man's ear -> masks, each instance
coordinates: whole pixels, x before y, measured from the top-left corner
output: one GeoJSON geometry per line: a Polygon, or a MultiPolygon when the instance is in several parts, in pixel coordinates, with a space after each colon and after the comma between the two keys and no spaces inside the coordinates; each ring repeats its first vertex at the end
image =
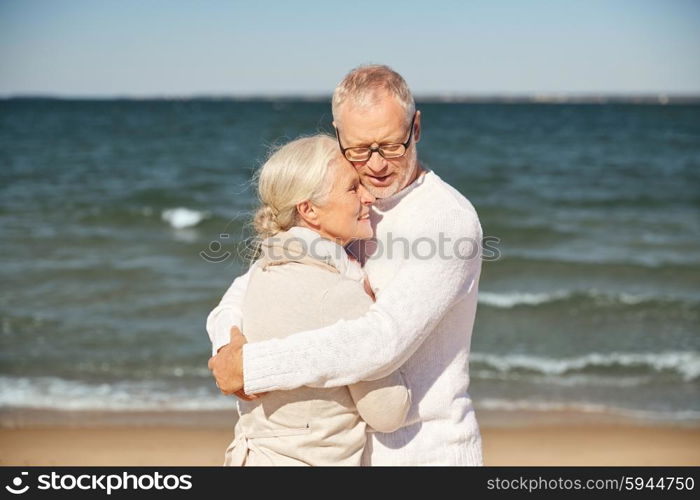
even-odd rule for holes
{"type": "Polygon", "coordinates": [[[319,227],[319,216],[318,212],[315,206],[308,200],[306,200],[301,202],[296,205],[297,212],[300,218],[312,227],[319,227]]]}
{"type": "Polygon", "coordinates": [[[421,135],[421,113],[420,111],[416,111],[416,117],[414,123],[414,130],[413,135],[415,143],[419,142],[421,135]]]}
{"type": "Polygon", "coordinates": [[[340,141],[338,127],[337,128],[337,123],[334,119],[332,122],[333,130],[333,132],[337,139],[340,141]]]}

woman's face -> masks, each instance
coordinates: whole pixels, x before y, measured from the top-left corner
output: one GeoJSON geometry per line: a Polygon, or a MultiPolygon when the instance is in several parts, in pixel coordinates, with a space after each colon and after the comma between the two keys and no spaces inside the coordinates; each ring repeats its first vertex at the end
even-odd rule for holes
{"type": "Polygon", "coordinates": [[[370,205],[376,200],[361,184],[356,169],[344,158],[340,156],[330,166],[331,170],[328,181],[332,183],[332,187],[324,205],[316,207],[318,218],[319,231],[322,236],[344,245],[353,240],[372,238],[373,231],[369,218],[370,205]]]}

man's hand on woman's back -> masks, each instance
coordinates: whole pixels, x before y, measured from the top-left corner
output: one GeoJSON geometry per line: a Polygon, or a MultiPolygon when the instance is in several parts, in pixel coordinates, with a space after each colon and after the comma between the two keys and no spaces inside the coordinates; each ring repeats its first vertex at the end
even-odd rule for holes
{"type": "Polygon", "coordinates": [[[217,386],[223,394],[230,395],[235,395],[240,398],[247,401],[258,399],[263,394],[257,395],[248,395],[244,393],[242,346],[247,342],[242,332],[235,326],[231,328],[231,342],[218,350],[216,355],[209,359],[208,366],[212,372],[217,386]]]}

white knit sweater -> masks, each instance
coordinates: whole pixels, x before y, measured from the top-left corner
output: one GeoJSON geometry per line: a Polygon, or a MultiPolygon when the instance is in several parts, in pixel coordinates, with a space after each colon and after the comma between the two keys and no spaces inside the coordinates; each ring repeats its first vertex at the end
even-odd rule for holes
{"type": "MultiPolygon", "coordinates": [[[[377,201],[371,212],[371,221],[376,228],[374,253],[368,257],[364,267],[377,298],[367,314],[357,319],[275,340],[245,344],[243,351],[245,391],[250,394],[268,391],[293,389],[301,386],[334,387],[385,376],[401,366],[412,393],[412,406],[404,426],[393,433],[373,433],[366,447],[363,463],[375,465],[481,465],[483,461],[480,434],[468,388],[469,383],[468,362],[472,331],[476,310],[481,261],[482,230],[475,210],[468,200],[432,172],[428,172],[396,195],[377,201]]],[[[236,279],[207,320],[207,329],[215,350],[229,342],[229,327],[240,324],[242,299],[250,276],[246,274],[236,279]]],[[[363,246],[371,253],[373,244],[363,246]]]]}

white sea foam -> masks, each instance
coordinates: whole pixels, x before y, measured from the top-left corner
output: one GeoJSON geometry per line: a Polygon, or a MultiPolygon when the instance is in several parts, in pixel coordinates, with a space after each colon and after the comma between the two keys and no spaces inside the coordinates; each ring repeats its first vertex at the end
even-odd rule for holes
{"type": "Polygon", "coordinates": [[[579,387],[583,388],[592,387],[601,388],[605,387],[616,388],[635,388],[653,383],[655,379],[653,375],[625,375],[615,374],[614,376],[603,374],[568,373],[563,376],[554,376],[542,373],[534,374],[530,372],[524,373],[495,371],[489,368],[479,369],[473,366],[470,373],[472,380],[489,381],[514,382],[518,381],[545,386],[572,387],[579,387]]]}
{"type": "Polygon", "coordinates": [[[110,411],[145,410],[201,410],[230,409],[234,407],[229,398],[224,398],[217,392],[208,387],[184,388],[158,381],[137,382],[133,381],[126,381],[95,384],[66,380],[54,377],[38,377],[34,378],[1,376],[0,381],[0,407],[29,408],[47,408],[63,410],[93,410],[98,409],[110,411]]]}
{"type": "Polygon", "coordinates": [[[604,266],[608,265],[635,266],[656,269],[666,266],[690,266],[699,264],[697,257],[693,252],[674,252],[667,248],[662,252],[635,252],[621,246],[615,249],[608,247],[602,252],[595,251],[596,248],[602,248],[605,246],[599,245],[586,251],[552,248],[544,249],[510,248],[507,253],[507,259],[522,259],[538,263],[545,262],[552,264],[560,264],[604,266]]]}
{"type": "Polygon", "coordinates": [[[521,305],[537,305],[562,299],[570,296],[570,293],[565,291],[557,291],[559,292],[544,293],[508,292],[504,293],[480,292],[478,297],[480,303],[499,308],[510,308],[521,305]]]}
{"type": "Polygon", "coordinates": [[[648,295],[638,295],[627,293],[620,293],[618,296],[619,300],[624,304],[633,305],[645,302],[654,299],[648,295]]]}
{"type": "Polygon", "coordinates": [[[551,292],[542,292],[538,293],[513,291],[501,293],[481,291],[479,295],[479,303],[493,307],[502,308],[511,308],[519,306],[534,306],[569,299],[575,296],[586,297],[601,302],[617,302],[627,305],[634,305],[651,301],[687,301],[687,298],[660,295],[656,296],[649,294],[622,292],[611,292],[594,289],[586,290],[559,290],[551,292]]]}
{"type": "Polygon", "coordinates": [[[470,355],[471,363],[484,365],[488,368],[504,373],[510,372],[514,370],[524,370],[549,375],[559,375],[577,372],[585,369],[619,367],[650,369],[657,372],[666,371],[674,372],[681,376],[685,382],[689,382],[700,378],[700,353],[693,351],[682,352],[678,351],[669,351],[656,353],[632,353],[614,352],[602,354],[597,352],[578,357],[558,358],[550,358],[530,355],[514,354],[499,355],[474,352],[470,355]]]}
{"type": "MultiPolygon", "coordinates": [[[[0,381],[0,408],[15,408],[46,409],[76,411],[85,410],[118,411],[155,411],[234,410],[235,399],[222,397],[218,392],[207,387],[196,387],[186,388],[162,381],[94,383],[66,380],[54,377],[21,377],[1,376],[0,381]]],[[[681,421],[700,420],[700,412],[689,410],[662,412],[616,408],[604,405],[582,401],[574,402],[555,402],[532,399],[514,400],[491,398],[481,398],[476,401],[477,410],[528,411],[555,411],[604,412],[645,419],[668,421],[681,421]]]]}
{"type": "Polygon", "coordinates": [[[559,402],[528,400],[509,400],[493,398],[484,398],[475,402],[477,410],[512,411],[557,412],[605,413],[643,420],[683,422],[695,422],[700,421],[700,412],[691,410],[667,411],[654,411],[623,408],[600,404],[585,402],[559,402]]]}
{"type": "Polygon", "coordinates": [[[484,398],[478,400],[477,409],[509,411],[521,411],[525,410],[536,411],[568,411],[575,410],[585,412],[602,412],[609,408],[604,405],[589,403],[572,403],[554,402],[531,400],[511,400],[492,398],[484,398]]]}
{"type": "Polygon", "coordinates": [[[209,212],[193,210],[183,207],[176,207],[178,208],[167,209],[162,212],[162,219],[170,224],[174,229],[181,229],[195,226],[205,219],[209,217],[209,212]]]}

